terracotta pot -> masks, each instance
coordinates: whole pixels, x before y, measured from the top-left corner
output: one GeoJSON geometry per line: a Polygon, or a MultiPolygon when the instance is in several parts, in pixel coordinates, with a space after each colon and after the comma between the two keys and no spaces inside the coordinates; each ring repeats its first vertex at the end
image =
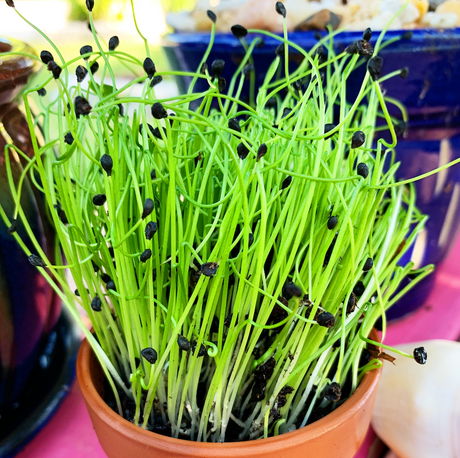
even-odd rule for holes
{"type": "MultiPolygon", "coordinates": [[[[367,373],[355,393],[343,404],[332,413],[312,424],[298,430],[275,437],[253,441],[219,444],[194,442],[162,436],[136,426],[121,417],[107,406],[102,397],[104,375],[86,339],[82,344],[77,360],[77,377],[95,430],[102,446],[109,458],[127,458],[133,456],[137,458],[174,458],[197,457],[204,458],[231,457],[298,458],[312,457],[317,458],[352,458],[363,440],[369,425],[381,370],[375,370],[367,373]]],[[[371,335],[373,339],[378,339],[377,331],[373,331],[371,335]]]]}

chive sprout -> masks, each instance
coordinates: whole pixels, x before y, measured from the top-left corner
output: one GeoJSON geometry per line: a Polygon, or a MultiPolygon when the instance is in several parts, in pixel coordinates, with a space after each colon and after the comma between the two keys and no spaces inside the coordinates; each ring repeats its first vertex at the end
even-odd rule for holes
{"type": "MultiPolygon", "coordinates": [[[[153,88],[166,76],[182,73],[158,70],[149,56],[142,62],[119,50],[118,41],[112,38],[104,51],[95,34],[96,46],[89,77],[100,67],[101,84],[82,84],[88,72],[79,56],[58,66],[49,52],[42,60],[54,72],[41,87],[30,88],[22,96],[35,154],[32,159],[18,149],[13,150],[27,162],[19,181],[12,178],[12,147],[5,148],[5,162],[14,209],[0,207],[0,216],[33,265],[39,269],[81,326],[99,360],[116,402],[116,410],[123,416],[123,398],[135,404],[132,423],[154,431],[167,431],[173,438],[183,434],[185,424],[189,440],[224,443],[231,436],[243,441],[271,436],[304,426],[329,411],[352,394],[365,372],[382,364],[377,359],[361,365],[370,330],[385,311],[433,270],[433,265],[416,270],[402,259],[427,221],[415,205],[414,179],[397,182],[395,154],[381,154],[396,149],[395,121],[389,115],[379,83],[382,66],[378,55],[370,59],[356,100],[347,101],[346,81],[357,76],[352,72],[374,54],[369,29],[342,54],[335,53],[332,38],[320,35],[317,46],[308,52],[289,40],[286,27],[286,9],[279,1],[275,7],[285,26],[283,38],[266,31],[236,29],[246,53],[235,74],[223,79],[224,60],[213,61],[210,73],[206,63],[214,39],[216,15],[207,11],[213,25],[210,45],[187,93],[159,101],[153,88]],[[21,195],[26,184],[42,192],[64,256],[52,263],[48,259],[23,212],[21,195]],[[246,104],[241,95],[245,84],[251,85],[254,77],[251,52],[262,44],[261,34],[281,42],[264,81],[246,104]],[[104,76],[114,74],[110,63],[118,59],[135,67],[138,77],[122,87],[104,85],[104,76]],[[37,92],[51,85],[59,90],[49,91],[49,103],[32,105],[37,92]],[[76,305],[83,307],[92,321],[94,336],[83,325],[76,305]],[[289,73],[289,48],[304,57],[298,67],[289,73]],[[391,143],[378,137],[384,126],[376,126],[377,118],[382,118],[391,134],[391,143]],[[70,289],[61,271],[69,268],[78,289],[70,289]],[[26,245],[16,230],[19,222],[32,243],[26,245]],[[202,92],[193,92],[198,78],[208,85],[202,92]],[[68,83],[68,71],[76,71],[77,84],[68,83]],[[143,84],[140,96],[131,91],[139,82],[143,84]],[[402,283],[408,274],[414,278],[406,285],[402,283]]],[[[426,363],[426,353],[422,348],[407,356],[426,363]]],[[[92,11],[95,2],[87,0],[88,11],[92,11]]]]}

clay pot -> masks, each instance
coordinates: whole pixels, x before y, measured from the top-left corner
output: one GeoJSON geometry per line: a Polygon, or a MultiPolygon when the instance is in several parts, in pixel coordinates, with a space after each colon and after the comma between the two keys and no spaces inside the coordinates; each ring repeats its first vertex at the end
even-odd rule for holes
{"type": "MultiPolygon", "coordinates": [[[[102,447],[109,458],[126,458],[134,456],[138,458],[178,458],[193,457],[208,458],[253,457],[276,458],[303,458],[307,457],[324,458],[352,458],[363,440],[369,425],[381,370],[375,370],[367,373],[355,393],[343,404],[332,413],[314,423],[296,431],[261,440],[224,444],[193,442],[163,436],[143,429],[125,420],[107,406],[102,397],[104,374],[86,339],[82,344],[77,359],[77,377],[94,427],[102,447]]],[[[377,339],[377,332],[373,331],[372,338],[377,339]]]]}

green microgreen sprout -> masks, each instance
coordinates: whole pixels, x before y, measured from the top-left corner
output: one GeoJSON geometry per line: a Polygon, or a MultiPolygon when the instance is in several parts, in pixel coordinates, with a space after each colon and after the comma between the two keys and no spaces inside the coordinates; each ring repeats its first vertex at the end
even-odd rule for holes
{"type": "MultiPolygon", "coordinates": [[[[0,207],[0,216],[33,265],[39,269],[83,329],[113,391],[120,416],[124,397],[137,405],[130,421],[141,427],[199,441],[216,442],[264,438],[302,427],[317,418],[316,410],[329,411],[351,395],[366,372],[382,365],[378,358],[362,365],[361,356],[368,345],[386,346],[367,338],[376,321],[381,317],[385,336],[385,311],[432,271],[433,265],[418,269],[408,285],[399,290],[402,279],[414,274],[413,263],[402,265],[400,260],[427,222],[415,205],[414,179],[397,182],[395,120],[389,115],[385,102],[401,104],[383,95],[380,84],[384,67],[370,42],[370,28],[342,54],[335,54],[332,32],[307,52],[287,38],[285,5],[277,1],[275,9],[284,19],[284,36],[234,26],[246,55],[228,84],[221,77],[224,61],[207,62],[214,41],[216,14],[207,12],[212,24],[211,42],[195,74],[155,68],[147,47],[143,63],[124,51],[117,37],[112,37],[107,48],[93,31],[96,46],[84,45],[80,55],[65,63],[57,47],[46,38],[62,62],[58,65],[49,51],[41,52],[41,60],[51,73],[42,85],[24,91],[23,101],[35,154],[32,158],[11,144],[5,146],[5,161],[14,211],[0,207]],[[43,193],[62,251],[55,264],[49,262],[20,207],[23,186],[34,186],[43,193]],[[252,52],[264,34],[281,42],[261,87],[256,92],[252,52]],[[184,75],[193,77],[188,93],[160,100],[154,95],[164,76],[184,75]],[[137,69],[137,77],[120,88],[109,63],[117,59],[137,69]],[[347,99],[346,85],[358,65],[368,65],[358,95],[351,104],[347,99]],[[33,242],[33,254],[15,231],[19,222],[33,242]],[[391,144],[379,137],[378,117],[384,120],[391,135],[391,144]],[[296,70],[289,72],[289,51],[304,57],[296,70]],[[94,334],[83,327],[79,306],[90,316],[94,334]],[[249,104],[240,99],[248,74],[251,95],[249,104]],[[70,289],[62,270],[69,269],[78,290],[70,289]],[[193,92],[198,78],[208,84],[205,91],[193,92]],[[68,71],[76,72],[77,84],[69,83],[68,71]],[[11,171],[23,163],[19,180],[11,171]],[[132,93],[141,82],[141,95],[132,93]]],[[[423,347],[410,354],[396,352],[423,364],[427,357],[423,347]]],[[[87,0],[91,30],[94,4],[87,0]]],[[[382,48],[383,31],[374,49],[382,48]]]]}

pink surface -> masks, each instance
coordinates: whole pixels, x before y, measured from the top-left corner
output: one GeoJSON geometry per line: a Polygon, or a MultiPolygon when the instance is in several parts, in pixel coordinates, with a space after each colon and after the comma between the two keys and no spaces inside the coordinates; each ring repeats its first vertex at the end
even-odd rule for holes
{"type": "MultiPolygon", "coordinates": [[[[436,284],[425,305],[412,315],[389,326],[385,341],[388,345],[415,341],[439,338],[453,340],[457,340],[460,335],[460,240],[459,238],[448,258],[438,269],[436,284]]],[[[68,396],[64,401],[54,417],[37,436],[24,450],[17,455],[18,458],[106,458],[91,424],[78,384],[74,383],[68,396]]],[[[370,430],[360,450],[354,458],[370,458],[369,450],[373,448],[378,449],[379,445],[374,433],[370,430]]],[[[393,453],[387,457],[397,458],[393,453]]]]}

